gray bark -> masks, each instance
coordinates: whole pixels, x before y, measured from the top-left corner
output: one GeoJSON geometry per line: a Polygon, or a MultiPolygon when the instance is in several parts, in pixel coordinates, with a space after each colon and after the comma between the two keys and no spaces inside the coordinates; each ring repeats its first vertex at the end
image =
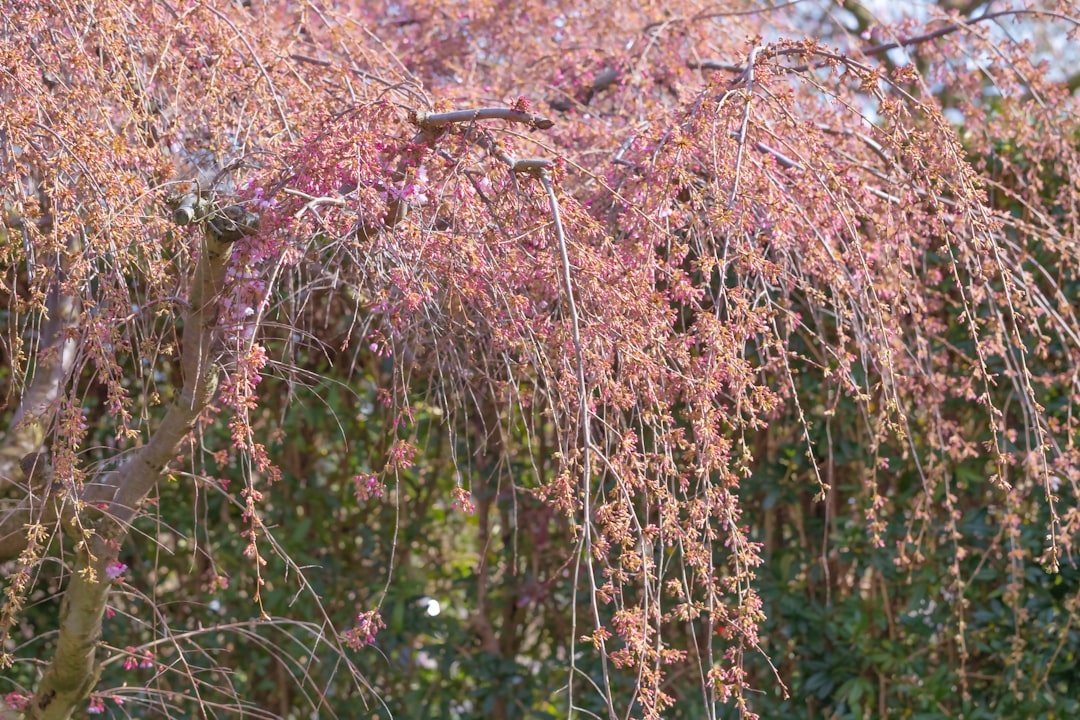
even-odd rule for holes
{"type": "Polygon", "coordinates": [[[188,308],[185,316],[180,359],[184,381],[181,390],[147,443],[133,453],[123,465],[86,489],[85,501],[93,505],[104,505],[104,509],[90,509],[83,515],[92,523],[88,535],[77,543],[72,573],[63,598],[56,652],[45,672],[29,708],[23,713],[28,720],[66,720],[87,701],[101,671],[95,655],[101,635],[103,617],[111,584],[106,568],[115,562],[140,507],[215,393],[219,373],[215,347],[217,318],[216,298],[222,290],[234,236],[223,236],[208,222],[199,259],[194,273],[188,308]]]}

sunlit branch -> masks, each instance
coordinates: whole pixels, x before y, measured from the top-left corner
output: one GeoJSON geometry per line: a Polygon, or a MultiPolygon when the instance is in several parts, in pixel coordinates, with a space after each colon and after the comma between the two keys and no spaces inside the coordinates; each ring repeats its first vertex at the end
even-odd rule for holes
{"type": "Polygon", "coordinates": [[[549,129],[554,126],[554,121],[539,115],[503,107],[489,107],[469,110],[462,110],[439,113],[433,113],[426,111],[415,111],[415,122],[424,129],[437,129],[450,124],[463,123],[486,120],[505,120],[524,124],[540,129],[549,129]]]}
{"type": "Polygon", "coordinates": [[[156,431],[123,465],[86,490],[86,500],[95,507],[90,513],[98,518],[94,529],[77,544],[73,571],[64,598],[55,654],[39,685],[27,716],[35,720],[63,720],[90,695],[100,670],[95,657],[102,630],[102,620],[111,583],[107,570],[116,560],[120,548],[141,505],[216,392],[219,369],[216,357],[217,297],[222,290],[234,241],[256,222],[234,210],[206,221],[198,264],[194,271],[181,344],[181,364],[185,383],[156,431]]]}
{"type": "Polygon", "coordinates": [[[689,17],[683,17],[671,18],[650,23],[642,29],[642,33],[648,33],[657,28],[684,22],[693,22],[710,19],[756,15],[769,13],[798,4],[804,0],[789,0],[791,1],[770,6],[738,11],[708,12],[699,13],[689,17]]]}

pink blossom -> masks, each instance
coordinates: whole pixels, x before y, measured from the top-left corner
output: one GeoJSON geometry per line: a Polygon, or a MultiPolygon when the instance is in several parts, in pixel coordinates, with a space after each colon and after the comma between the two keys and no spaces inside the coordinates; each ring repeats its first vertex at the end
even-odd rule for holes
{"type": "Polygon", "coordinates": [[[31,698],[18,692],[10,692],[3,697],[4,702],[11,708],[15,710],[24,710],[29,704],[31,698]]]}
{"type": "Polygon", "coordinates": [[[357,625],[344,633],[344,639],[347,646],[354,650],[370,645],[375,642],[375,636],[379,630],[385,627],[378,609],[360,613],[357,617],[357,625]]]}
{"type": "Polygon", "coordinates": [[[353,480],[354,484],[354,494],[358,501],[362,502],[374,498],[381,498],[385,486],[375,475],[367,474],[354,476],[353,480]]]}
{"type": "Polygon", "coordinates": [[[475,504],[471,497],[471,493],[458,485],[453,492],[454,500],[453,505],[454,509],[459,510],[468,514],[473,514],[475,511],[475,504]]]}

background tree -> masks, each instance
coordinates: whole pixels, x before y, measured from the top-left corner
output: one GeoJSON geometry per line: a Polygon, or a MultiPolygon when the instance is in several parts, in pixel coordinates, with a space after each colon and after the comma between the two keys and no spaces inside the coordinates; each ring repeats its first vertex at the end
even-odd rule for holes
{"type": "Polygon", "coordinates": [[[993,717],[1075,712],[1080,587],[1072,550],[1080,524],[1077,478],[1077,110],[1070,80],[1031,44],[1012,40],[1018,27],[1077,38],[1069,4],[944,3],[891,25],[860,4],[606,3],[571,9],[544,3],[6,3],[0,21],[1,321],[6,431],[0,449],[0,555],[7,583],[0,621],[7,717],[66,718],[83,712],[158,717],[357,715],[539,717],[887,716],[993,717]]]}

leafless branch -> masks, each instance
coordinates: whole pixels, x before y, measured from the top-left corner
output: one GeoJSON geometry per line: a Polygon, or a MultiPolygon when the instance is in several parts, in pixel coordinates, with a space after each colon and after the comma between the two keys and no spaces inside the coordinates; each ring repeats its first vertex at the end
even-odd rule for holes
{"type": "MultiPolygon", "coordinates": [[[[872,57],[884,54],[891,50],[918,45],[953,33],[965,28],[985,21],[1013,15],[1041,15],[1074,22],[1071,18],[1052,12],[1029,10],[1005,10],[979,16],[960,23],[952,23],[936,30],[886,43],[865,47],[854,52],[851,56],[827,52],[819,52],[815,54],[824,55],[826,59],[802,65],[783,68],[796,73],[827,66],[831,62],[838,60],[847,62],[858,56],[872,57]]],[[[689,60],[686,66],[692,69],[717,70],[739,73],[745,73],[748,66],[710,60],[700,61],[689,60]]],[[[802,45],[789,47],[769,48],[763,52],[763,57],[775,57],[807,54],[810,50],[802,45]]]]}
{"type": "Polygon", "coordinates": [[[468,123],[476,121],[498,119],[521,123],[539,129],[548,129],[554,126],[554,121],[539,115],[503,107],[489,107],[469,110],[462,110],[439,113],[433,113],[426,111],[415,111],[415,122],[422,128],[428,130],[438,129],[447,125],[457,123],[468,123]]]}
{"type": "Polygon", "coordinates": [[[746,137],[753,98],[754,68],[757,56],[761,48],[755,45],[750,52],[747,62],[745,74],[745,90],[746,94],[743,117],[736,137],[737,149],[732,190],[728,203],[729,207],[734,205],[737,196],[740,178],[740,173],[744,154],[746,137]]]}

